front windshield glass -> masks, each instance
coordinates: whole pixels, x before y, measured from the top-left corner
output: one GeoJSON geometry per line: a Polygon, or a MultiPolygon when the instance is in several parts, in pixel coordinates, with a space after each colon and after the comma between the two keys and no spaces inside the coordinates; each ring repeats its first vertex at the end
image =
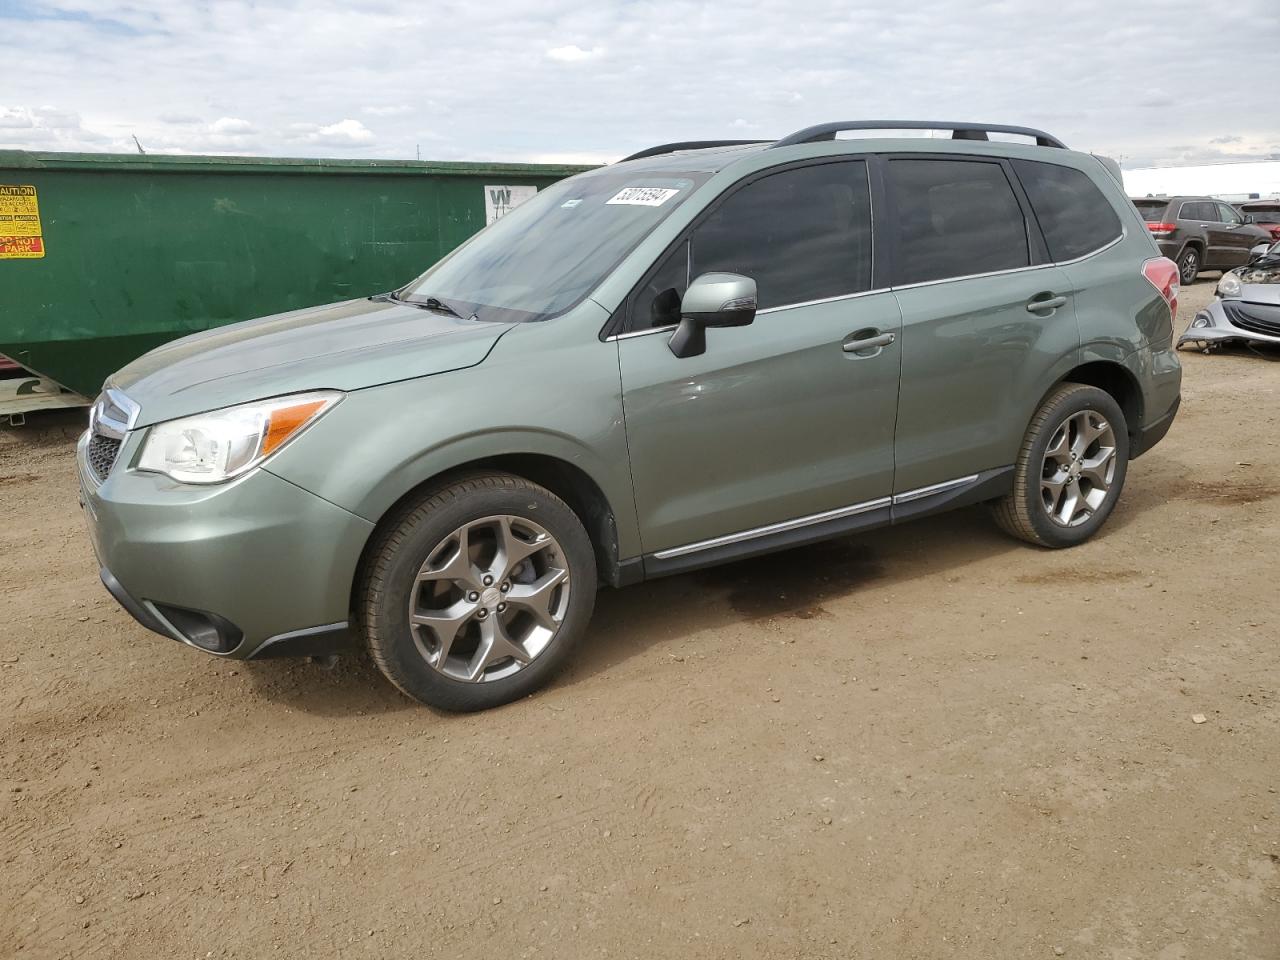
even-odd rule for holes
{"type": "Polygon", "coordinates": [[[541,320],[560,314],[580,302],[631,250],[711,175],[704,173],[651,174],[608,170],[578,176],[552,185],[481,232],[399,292],[401,299],[420,302],[433,298],[462,314],[485,320],[541,320]]]}

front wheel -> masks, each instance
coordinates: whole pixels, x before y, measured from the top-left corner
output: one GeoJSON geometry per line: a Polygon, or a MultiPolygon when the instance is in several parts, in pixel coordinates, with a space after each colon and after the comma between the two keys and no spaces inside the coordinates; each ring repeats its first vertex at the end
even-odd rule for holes
{"type": "Polygon", "coordinates": [[[1037,412],[1027,430],[1015,467],[1013,491],[993,505],[996,522],[1009,534],[1035,544],[1055,548],[1074,546],[1088,539],[1103,525],[1119,498],[1127,472],[1129,445],[1126,421],[1120,407],[1108,393],[1091,386],[1067,383],[1054,390],[1037,412]]]}
{"type": "Polygon", "coordinates": [[[542,487],[512,475],[496,473],[463,478],[426,493],[385,525],[371,549],[363,583],[361,611],[366,642],[376,665],[389,680],[410,697],[440,709],[471,712],[509,702],[541,688],[568,659],[592,614],[597,582],[594,551],[581,521],[559,497],[542,487]]]}

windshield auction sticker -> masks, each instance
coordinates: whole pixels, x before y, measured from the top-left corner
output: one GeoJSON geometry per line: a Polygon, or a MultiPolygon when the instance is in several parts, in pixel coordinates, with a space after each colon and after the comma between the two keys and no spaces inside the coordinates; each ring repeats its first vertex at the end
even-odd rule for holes
{"type": "Polygon", "coordinates": [[[0,185],[0,259],[26,259],[43,258],[45,254],[41,223],[38,208],[36,187],[27,185],[0,185]]]}
{"type": "Polygon", "coordinates": [[[679,189],[650,187],[628,187],[623,189],[605,203],[610,204],[616,204],[650,206],[660,206],[678,193],[679,189]]]}

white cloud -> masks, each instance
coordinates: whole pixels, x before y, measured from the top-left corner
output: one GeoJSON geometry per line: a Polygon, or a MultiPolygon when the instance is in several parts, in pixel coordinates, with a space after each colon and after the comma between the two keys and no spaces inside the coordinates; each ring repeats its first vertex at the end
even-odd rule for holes
{"type": "Polygon", "coordinates": [[[576,62],[598,58],[603,55],[603,47],[594,47],[589,50],[585,50],[575,44],[548,49],[545,54],[549,59],[562,62],[576,62]]]}
{"type": "Polygon", "coordinates": [[[241,137],[251,135],[257,132],[255,127],[247,121],[242,119],[229,117],[222,117],[210,125],[209,130],[214,135],[230,137],[241,137]]]}
{"type": "Polygon", "coordinates": [[[35,126],[33,117],[28,109],[22,108],[0,107],[0,128],[15,129],[29,129],[35,126]]]}
{"type": "Polygon", "coordinates": [[[362,108],[362,112],[368,115],[381,117],[400,116],[411,112],[412,108],[408,105],[400,104],[398,105],[374,106],[366,106],[362,108]]]}
{"type": "Polygon", "coordinates": [[[99,132],[85,127],[77,114],[50,106],[0,106],[0,148],[7,146],[29,149],[59,149],[64,150],[101,149],[110,138],[99,132]]]}
{"type": "MultiPolygon", "coordinates": [[[[1233,109],[1213,85],[1172,85],[1151,73],[1151,50],[1165,62],[1234,62],[1243,36],[1254,37],[1270,53],[1275,0],[1236,0],[1213,10],[1213,30],[1186,29],[1205,18],[1203,0],[1076,0],[1070,15],[1053,19],[1052,56],[1070,69],[1031,69],[1045,29],[1039,0],[1006,0],[986,6],[947,0],[890,5],[874,0],[744,0],[729,18],[717,7],[685,0],[603,0],[587,7],[567,0],[416,3],[411,0],[140,1],[136,0],[0,0],[0,30],[7,36],[0,148],[133,150],[133,133],[150,153],[163,151],[406,157],[477,160],[621,156],[661,141],[778,135],[824,120],[881,117],[976,119],[1043,127],[1075,147],[1125,157],[1125,166],[1208,155],[1238,158],[1280,152],[1280,113],[1257,106],[1233,109]]],[[[1237,93],[1247,98],[1254,89],[1243,79],[1237,93]]]]}
{"type": "Polygon", "coordinates": [[[356,119],[344,119],[337,122],[322,126],[311,124],[294,124],[293,128],[297,136],[309,143],[323,146],[344,147],[373,143],[376,139],[375,134],[356,119]]]}

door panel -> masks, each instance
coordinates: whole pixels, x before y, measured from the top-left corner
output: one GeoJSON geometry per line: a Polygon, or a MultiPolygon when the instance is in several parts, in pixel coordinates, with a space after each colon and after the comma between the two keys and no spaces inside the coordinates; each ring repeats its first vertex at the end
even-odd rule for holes
{"type": "Polygon", "coordinates": [[[900,315],[894,295],[884,292],[773,310],[759,315],[750,327],[707,330],[707,349],[704,355],[680,359],[670,353],[668,331],[618,340],[628,441],[641,535],[647,553],[888,496],[892,488],[894,427],[899,381],[899,355],[897,343],[846,353],[843,342],[857,332],[899,333],[900,315]]]}
{"type": "Polygon", "coordinates": [[[1243,216],[1225,203],[1217,201],[1215,205],[1219,213],[1222,229],[1224,253],[1223,265],[1228,268],[1242,265],[1248,261],[1250,250],[1255,241],[1252,231],[1244,228],[1243,216]]]}
{"type": "MultiPolygon", "coordinates": [[[[894,493],[899,494],[1012,464],[1047,372],[1079,347],[1079,332],[1069,280],[1058,266],[1033,266],[1043,237],[1028,219],[1023,199],[1002,162],[971,157],[945,159],[903,158],[889,160],[885,177],[893,215],[895,295],[902,314],[902,378],[896,441],[894,493]]],[[[1050,234],[1061,242],[1061,230],[1050,234]]]]}
{"type": "Polygon", "coordinates": [[[1079,333],[1070,283],[1063,269],[1048,266],[993,276],[954,280],[896,291],[902,314],[902,385],[897,434],[895,494],[1014,463],[1040,387],[1060,360],[1079,347],[1079,333]],[[1028,305],[1052,297],[1066,297],[1064,305],[1050,310],[1028,311],[1028,305]]]}

